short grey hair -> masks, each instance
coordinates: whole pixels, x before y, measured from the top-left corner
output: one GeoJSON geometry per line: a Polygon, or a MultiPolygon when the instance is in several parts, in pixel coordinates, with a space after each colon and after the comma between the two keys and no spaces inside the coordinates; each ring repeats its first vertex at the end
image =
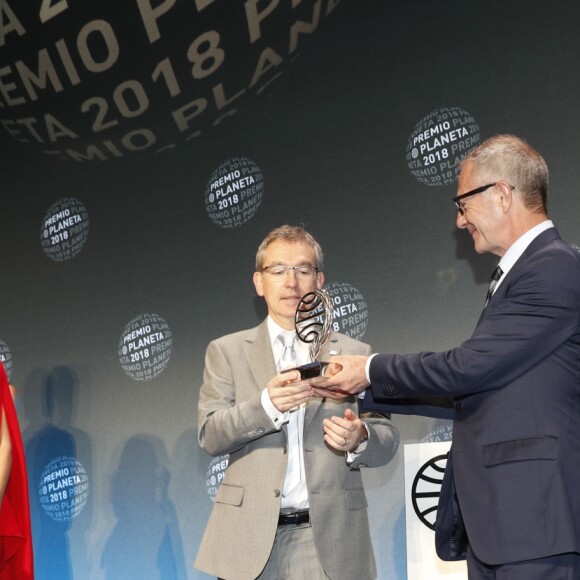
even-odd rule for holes
{"type": "Polygon", "coordinates": [[[297,226],[283,225],[270,231],[261,243],[257,250],[256,259],[256,271],[261,271],[263,266],[263,257],[266,250],[269,245],[276,241],[283,241],[291,243],[303,243],[309,246],[314,250],[316,262],[315,266],[319,271],[323,271],[323,253],[320,245],[311,234],[306,231],[302,226],[297,226]]]}
{"type": "Polygon", "coordinates": [[[513,135],[503,134],[489,138],[471,152],[462,160],[460,166],[461,170],[468,163],[472,164],[477,175],[487,181],[505,181],[514,186],[521,197],[526,208],[533,212],[547,212],[548,169],[545,161],[542,156],[525,141],[513,135]]]}

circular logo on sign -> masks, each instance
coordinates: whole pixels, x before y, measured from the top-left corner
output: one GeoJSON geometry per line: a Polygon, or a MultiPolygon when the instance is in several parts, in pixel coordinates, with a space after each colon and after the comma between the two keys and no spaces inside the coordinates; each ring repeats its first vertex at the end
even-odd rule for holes
{"type": "Polygon", "coordinates": [[[429,186],[435,186],[448,185],[455,181],[459,172],[459,163],[465,155],[480,143],[480,129],[471,114],[457,107],[443,107],[430,113],[417,124],[408,142],[406,157],[409,169],[418,181],[429,186]]]}
{"type": "Polygon", "coordinates": [[[448,455],[444,454],[433,458],[423,465],[416,475],[413,482],[411,491],[412,503],[415,513],[422,523],[432,530],[435,530],[435,523],[442,482],[448,455]]]}
{"type": "Polygon", "coordinates": [[[118,349],[119,361],[126,374],[134,380],[143,381],[151,380],[162,372],[169,361],[172,350],[172,333],[164,319],[157,315],[144,313],[137,316],[127,324],[120,338],[118,349]]]}
{"type": "Polygon", "coordinates": [[[210,462],[206,475],[206,486],[207,492],[211,500],[215,502],[215,497],[218,489],[225,477],[225,473],[229,463],[229,455],[224,455],[222,456],[214,457],[210,462]]]}
{"type": "Polygon", "coordinates": [[[332,327],[333,331],[342,333],[350,337],[357,339],[361,339],[364,335],[367,329],[368,323],[368,306],[362,294],[355,288],[349,284],[345,283],[334,282],[324,286],[333,302],[333,323],[332,327]]]}
{"type": "Polygon", "coordinates": [[[223,228],[234,228],[239,227],[253,217],[262,201],[264,185],[262,172],[254,162],[246,158],[233,158],[221,164],[213,173],[207,185],[205,195],[205,204],[207,213],[213,223],[223,228]]]}
{"type": "Polygon", "coordinates": [[[43,220],[41,230],[41,246],[46,256],[55,261],[61,262],[71,260],[81,251],[88,237],[89,225],[88,212],[80,201],[74,198],[66,198],[59,201],[50,207],[43,220]]]}
{"type": "Polygon", "coordinates": [[[67,522],[78,516],[86,504],[89,493],[89,482],[85,469],[82,464],[73,457],[60,456],[49,463],[44,470],[40,481],[38,490],[40,503],[45,513],[55,521],[67,522]]]}

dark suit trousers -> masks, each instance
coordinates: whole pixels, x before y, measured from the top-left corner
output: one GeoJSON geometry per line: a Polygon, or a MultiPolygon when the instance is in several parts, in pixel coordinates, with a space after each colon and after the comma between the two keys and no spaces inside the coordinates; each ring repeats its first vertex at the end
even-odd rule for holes
{"type": "Polygon", "coordinates": [[[574,553],[558,555],[546,558],[494,566],[489,566],[479,561],[468,545],[467,552],[468,580],[580,580],[580,554],[574,553]]]}

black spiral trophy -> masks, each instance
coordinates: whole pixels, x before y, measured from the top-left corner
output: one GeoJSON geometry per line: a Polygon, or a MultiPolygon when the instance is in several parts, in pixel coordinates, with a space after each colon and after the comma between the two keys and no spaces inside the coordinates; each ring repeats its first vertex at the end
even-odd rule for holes
{"type": "Polygon", "coordinates": [[[310,345],[310,357],[313,362],[291,369],[300,371],[301,380],[321,376],[328,363],[318,360],[321,350],[328,340],[332,330],[333,310],[332,301],[327,291],[323,289],[317,289],[304,295],[298,304],[295,315],[295,327],[298,338],[303,342],[310,345]]]}

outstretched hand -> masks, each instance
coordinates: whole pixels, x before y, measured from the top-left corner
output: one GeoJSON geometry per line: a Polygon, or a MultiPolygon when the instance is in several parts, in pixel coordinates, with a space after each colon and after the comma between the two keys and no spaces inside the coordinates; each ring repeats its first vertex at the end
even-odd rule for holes
{"type": "Polygon", "coordinates": [[[343,355],[331,357],[324,376],[310,379],[310,385],[314,394],[323,397],[339,400],[347,396],[356,394],[366,389],[369,385],[366,376],[365,368],[368,357],[361,355],[343,355]]]}

